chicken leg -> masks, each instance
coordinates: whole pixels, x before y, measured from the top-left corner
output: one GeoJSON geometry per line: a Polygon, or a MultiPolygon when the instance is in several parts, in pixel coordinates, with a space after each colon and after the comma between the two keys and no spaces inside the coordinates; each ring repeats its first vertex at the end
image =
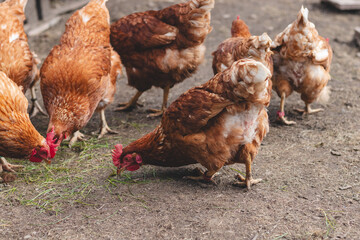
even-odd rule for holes
{"type": "Polygon", "coordinates": [[[47,116],[47,114],[42,108],[39,103],[37,99],[35,90],[35,86],[33,85],[30,89],[31,93],[31,97],[32,105],[29,113],[30,117],[31,118],[37,115],[39,112],[44,115],[47,116]]]}
{"type": "Polygon", "coordinates": [[[287,120],[285,117],[284,106],[285,105],[286,93],[284,92],[283,91],[281,95],[280,110],[277,114],[278,114],[278,119],[286,125],[292,125],[296,124],[296,122],[287,120]]]}
{"type": "Polygon", "coordinates": [[[161,110],[155,109],[150,109],[147,111],[152,112],[154,113],[147,115],[147,117],[157,117],[162,116],[162,115],[165,111],[167,107],[167,103],[170,87],[171,86],[166,86],[163,91],[163,102],[161,110]]]}
{"type": "Polygon", "coordinates": [[[252,158],[250,154],[248,154],[248,155],[245,162],[246,170],[246,178],[245,178],[241,175],[240,174],[236,176],[237,180],[239,180],[239,181],[234,183],[234,185],[239,186],[246,186],[248,190],[250,190],[252,185],[256,184],[262,181],[262,179],[253,179],[252,177],[251,170],[252,158]]]}
{"type": "Polygon", "coordinates": [[[325,110],[321,108],[317,109],[311,109],[311,107],[309,103],[307,103],[306,102],[305,107],[304,109],[295,109],[295,110],[304,114],[310,114],[320,112],[325,110]]]}
{"type": "Polygon", "coordinates": [[[139,98],[142,94],[144,92],[140,91],[137,91],[137,92],[133,97],[128,103],[122,103],[118,105],[119,107],[114,110],[117,111],[129,111],[136,107],[137,105],[141,105],[137,103],[137,102],[139,98]]]}
{"type": "Polygon", "coordinates": [[[102,138],[104,135],[108,133],[113,134],[118,134],[118,132],[111,130],[108,125],[106,120],[105,113],[105,109],[103,109],[100,111],[101,123],[100,130],[99,134],[98,139],[102,138]]]}
{"type": "MultiPolygon", "coordinates": [[[[0,173],[1,173],[6,170],[7,171],[14,173],[15,173],[15,169],[16,170],[24,167],[21,165],[15,165],[9,164],[5,158],[1,157],[0,158],[0,173]]],[[[4,180],[1,176],[0,178],[0,182],[9,182],[9,179],[11,179],[10,181],[16,180],[15,179],[15,177],[9,178],[9,176],[7,181],[4,177],[4,180]]]]}

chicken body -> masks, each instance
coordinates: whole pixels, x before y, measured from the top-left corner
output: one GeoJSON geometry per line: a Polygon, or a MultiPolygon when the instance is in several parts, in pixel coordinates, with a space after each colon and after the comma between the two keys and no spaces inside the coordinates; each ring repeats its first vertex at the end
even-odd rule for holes
{"type": "MultiPolygon", "coordinates": [[[[56,151],[54,145],[39,134],[39,133],[34,127],[31,122],[27,112],[28,102],[20,87],[7,77],[5,73],[0,71],[0,150],[0,156],[4,157],[19,158],[25,158],[31,156],[30,161],[40,161],[43,159],[53,158],[56,151]],[[54,151],[51,154],[50,151],[54,151]]],[[[20,166],[10,164],[3,158],[0,159],[0,173],[4,170],[13,171],[20,166]]]]}
{"type": "Polygon", "coordinates": [[[126,110],[135,107],[138,99],[143,92],[149,89],[153,86],[163,88],[164,94],[162,109],[159,111],[154,110],[155,113],[150,116],[160,116],[166,108],[169,89],[195,72],[204,58],[205,50],[203,43],[207,35],[212,29],[210,26],[210,11],[214,6],[214,0],[192,0],[185,3],[174,5],[159,11],[151,11],[136,13],[127,16],[120,19],[111,25],[111,44],[121,57],[127,73],[129,85],[135,87],[138,91],[131,101],[117,110],[126,110]]]}
{"type": "Polygon", "coordinates": [[[60,44],[54,47],[45,61],[41,69],[41,89],[43,96],[45,106],[50,118],[48,131],[54,126],[55,130],[55,136],[60,142],[63,138],[71,135],[70,145],[79,140],[81,140],[83,135],[78,131],[85,126],[97,108],[102,113],[102,127],[100,137],[105,133],[110,131],[107,126],[104,113],[104,109],[112,100],[115,90],[116,74],[112,74],[112,67],[116,73],[121,66],[115,61],[120,61],[116,53],[112,53],[109,37],[110,33],[109,18],[109,14],[105,4],[106,0],[92,0],[83,8],[73,14],[67,22],[65,31],[61,38],[60,44]],[[113,61],[114,66],[110,65],[113,61]]]}
{"type": "Polygon", "coordinates": [[[35,85],[39,78],[39,72],[37,66],[39,62],[35,55],[30,51],[26,35],[24,31],[24,25],[23,23],[25,19],[24,9],[28,0],[7,0],[7,1],[0,3],[0,20],[1,24],[0,29],[0,71],[2,71],[19,86],[21,86],[24,93],[31,87],[32,105],[30,112],[31,116],[35,116],[39,111],[45,114],[36,99],[35,89],[35,85]]]}
{"type": "Polygon", "coordinates": [[[201,177],[207,180],[211,179],[213,175],[225,165],[243,162],[246,166],[246,180],[241,183],[250,189],[250,185],[259,182],[251,178],[251,164],[257,154],[259,146],[269,129],[267,113],[265,107],[269,104],[271,93],[271,74],[267,67],[256,61],[247,59],[237,61],[228,69],[216,75],[209,81],[201,86],[190,89],[179,97],[176,101],[172,103],[163,115],[161,123],[154,131],[131,143],[123,149],[118,144],[113,153],[114,164],[120,169],[135,170],[142,164],[149,164],[163,166],[174,167],[197,163],[207,168],[207,172],[201,177]]]}
{"type": "Polygon", "coordinates": [[[269,36],[265,33],[260,36],[251,36],[248,28],[244,21],[238,18],[238,19],[233,21],[231,31],[232,37],[227,39],[218,46],[217,50],[212,53],[213,57],[213,61],[212,65],[214,73],[215,74],[224,70],[231,66],[235,61],[246,58],[253,59],[261,62],[270,69],[271,73],[273,70],[272,51],[270,51],[270,48],[272,41],[269,36]]]}
{"type": "Polygon", "coordinates": [[[281,121],[286,124],[296,124],[292,121],[288,121],[285,117],[284,109],[285,99],[294,91],[301,93],[301,98],[305,103],[305,110],[299,110],[308,113],[322,111],[322,109],[311,109],[310,104],[316,100],[322,102],[326,102],[329,98],[329,90],[326,86],[331,77],[329,73],[332,56],[332,50],[327,40],[320,36],[315,28],[315,25],[308,20],[308,10],[302,7],[296,20],[291,24],[281,33],[277,35],[273,43],[274,55],[274,66],[273,87],[281,99],[280,109],[278,112],[278,116],[281,121]]]}

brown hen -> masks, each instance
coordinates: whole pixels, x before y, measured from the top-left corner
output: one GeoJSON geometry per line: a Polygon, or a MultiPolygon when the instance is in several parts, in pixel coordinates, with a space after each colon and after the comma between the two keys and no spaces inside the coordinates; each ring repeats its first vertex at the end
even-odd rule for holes
{"type": "Polygon", "coordinates": [[[212,29],[210,26],[210,11],[214,6],[214,0],[192,0],[185,3],[178,4],[171,6],[159,11],[151,11],[134,13],[120,19],[111,25],[111,43],[114,48],[120,55],[126,69],[129,85],[134,87],[138,90],[132,100],[116,110],[127,110],[136,106],[138,99],[143,92],[154,86],[162,88],[164,90],[162,110],[150,110],[155,113],[148,116],[161,116],[167,105],[169,89],[194,73],[204,58],[205,48],[203,42],[212,29]]]}
{"type": "Polygon", "coordinates": [[[65,31],[61,38],[60,44],[54,47],[44,62],[41,71],[41,89],[43,96],[45,106],[50,118],[48,130],[54,127],[55,129],[56,138],[61,141],[65,138],[71,135],[70,146],[78,140],[83,140],[83,135],[78,131],[86,125],[96,109],[100,110],[102,123],[99,137],[101,137],[107,132],[113,133],[107,125],[105,118],[104,111],[105,107],[112,101],[115,90],[116,74],[121,72],[120,60],[116,53],[112,51],[109,37],[110,33],[109,18],[109,13],[105,5],[106,0],[92,0],[84,7],[73,14],[67,22],[65,31]]]}
{"type": "Polygon", "coordinates": [[[225,40],[218,46],[217,50],[212,53],[213,57],[213,61],[212,65],[214,73],[215,74],[224,70],[231,66],[235,61],[246,58],[253,59],[261,62],[270,69],[271,73],[273,70],[272,51],[270,51],[270,48],[272,41],[269,36],[265,33],[260,36],[252,36],[245,22],[239,18],[233,21],[231,31],[232,37],[225,40]]]}
{"type": "Polygon", "coordinates": [[[0,31],[0,71],[2,71],[19,86],[21,86],[24,93],[30,88],[31,90],[31,94],[32,106],[30,112],[31,118],[39,112],[46,114],[42,109],[36,98],[35,85],[39,78],[39,72],[37,66],[39,62],[35,54],[31,52],[29,48],[27,36],[24,31],[24,23],[25,17],[24,10],[28,0],[7,0],[7,1],[0,3],[0,24],[1,22],[0,31]]]}
{"type": "MultiPolygon", "coordinates": [[[[0,71],[0,157],[0,174],[5,170],[12,172],[22,166],[9,164],[3,157],[20,158],[25,158],[30,157],[30,161],[39,162],[53,158],[55,155],[57,146],[52,140],[54,135],[53,131],[49,132],[46,139],[39,134],[32,124],[27,112],[28,102],[20,87],[7,77],[5,73],[0,71]]],[[[2,180],[0,176],[0,181],[2,180]]]]}
{"type": "Polygon", "coordinates": [[[332,56],[332,50],[328,41],[319,35],[314,24],[308,20],[308,10],[302,7],[296,20],[291,24],[282,32],[276,36],[272,46],[274,53],[274,66],[273,87],[281,99],[280,109],[278,112],[278,117],[283,123],[288,125],[296,123],[293,121],[288,121],[285,117],[284,107],[286,98],[294,91],[301,93],[301,98],[305,103],[305,109],[297,110],[308,114],[321,111],[324,109],[311,109],[310,104],[316,100],[323,103],[328,102],[330,90],[326,86],[331,77],[329,73],[332,56]]]}
{"type": "Polygon", "coordinates": [[[165,111],[160,124],[154,131],[131,143],[123,149],[121,145],[117,145],[113,153],[113,161],[120,171],[127,170],[133,171],[139,168],[141,164],[148,164],[161,166],[174,167],[198,163],[208,169],[201,177],[196,177],[193,179],[200,179],[211,180],[214,174],[225,165],[243,162],[246,166],[246,179],[241,178],[240,186],[245,184],[248,188],[261,180],[254,180],[251,175],[251,165],[257,153],[263,139],[269,129],[267,112],[265,107],[269,104],[271,93],[271,74],[267,67],[260,62],[248,59],[236,61],[229,69],[218,74],[206,83],[198,87],[194,87],[183,94],[165,111]]]}

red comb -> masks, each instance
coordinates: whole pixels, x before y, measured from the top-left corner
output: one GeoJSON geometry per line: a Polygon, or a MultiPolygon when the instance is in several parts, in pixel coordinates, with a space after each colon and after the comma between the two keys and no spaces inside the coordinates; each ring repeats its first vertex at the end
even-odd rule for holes
{"type": "Polygon", "coordinates": [[[113,164],[117,167],[121,166],[120,165],[120,157],[122,153],[122,148],[124,147],[120,144],[116,144],[118,145],[115,145],[115,149],[112,150],[112,156],[113,164]]]}
{"type": "Polygon", "coordinates": [[[56,154],[57,148],[60,144],[61,143],[56,144],[56,139],[54,139],[55,135],[54,128],[54,126],[53,126],[51,131],[47,133],[46,141],[50,149],[49,156],[47,157],[52,158],[54,158],[56,154]]]}
{"type": "Polygon", "coordinates": [[[240,16],[238,14],[237,19],[238,20],[240,20],[240,16]]]}
{"type": "Polygon", "coordinates": [[[328,42],[329,42],[329,38],[324,39],[328,42]]]}

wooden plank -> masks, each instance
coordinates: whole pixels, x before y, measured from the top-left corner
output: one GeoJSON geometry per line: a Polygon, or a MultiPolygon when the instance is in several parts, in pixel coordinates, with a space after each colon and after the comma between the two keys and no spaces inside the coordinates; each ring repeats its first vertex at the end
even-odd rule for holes
{"type": "Polygon", "coordinates": [[[360,47],[360,27],[356,27],[355,30],[355,32],[354,37],[359,47],[360,47]]]}
{"type": "Polygon", "coordinates": [[[328,3],[332,5],[338,9],[341,10],[360,10],[360,0],[321,0],[321,2],[326,3],[328,3]]]}

